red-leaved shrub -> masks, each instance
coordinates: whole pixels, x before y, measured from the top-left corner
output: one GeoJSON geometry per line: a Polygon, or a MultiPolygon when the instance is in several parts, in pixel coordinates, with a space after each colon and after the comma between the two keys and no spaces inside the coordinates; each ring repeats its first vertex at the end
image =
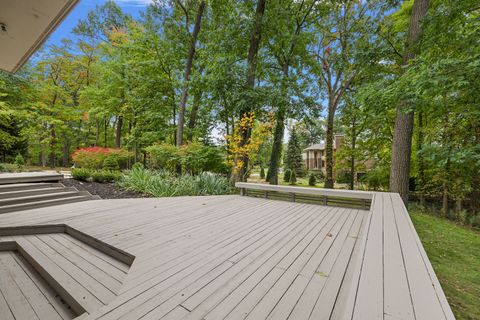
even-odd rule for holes
{"type": "Polygon", "coordinates": [[[72,159],[76,167],[95,169],[99,169],[103,167],[104,161],[107,158],[115,158],[118,162],[121,168],[126,168],[129,162],[128,160],[133,157],[133,153],[126,150],[120,149],[97,147],[87,147],[78,149],[72,154],[72,159]]]}

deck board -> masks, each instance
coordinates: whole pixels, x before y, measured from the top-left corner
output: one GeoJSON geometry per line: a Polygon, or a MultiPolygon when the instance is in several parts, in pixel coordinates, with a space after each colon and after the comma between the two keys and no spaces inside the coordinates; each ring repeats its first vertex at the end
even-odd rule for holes
{"type": "MultiPolygon", "coordinates": [[[[23,244],[63,276],[66,285],[76,277],[85,279],[80,289],[88,298],[84,308],[89,312],[81,316],[82,320],[104,319],[193,319],[389,319],[394,318],[411,319],[454,319],[446,300],[406,212],[391,194],[374,193],[370,211],[237,196],[187,197],[152,199],[100,200],[7,214],[0,216],[0,226],[65,224],[79,231],[135,256],[135,260],[130,267],[65,234],[51,234],[20,237],[23,244]]],[[[8,315],[8,304],[0,294],[0,314],[8,315]]],[[[16,236],[1,236],[0,241],[13,240],[16,236]]],[[[69,315],[58,313],[62,319],[69,315]]]]}

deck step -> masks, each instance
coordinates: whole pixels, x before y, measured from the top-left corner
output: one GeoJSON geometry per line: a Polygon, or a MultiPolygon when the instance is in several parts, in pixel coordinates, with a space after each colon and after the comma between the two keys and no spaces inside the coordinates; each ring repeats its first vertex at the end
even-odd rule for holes
{"type": "Polygon", "coordinates": [[[52,193],[27,196],[18,197],[5,199],[0,199],[0,207],[16,204],[25,203],[37,202],[46,200],[64,198],[70,197],[78,195],[78,191],[74,190],[75,191],[63,191],[52,193]]]}
{"type": "Polygon", "coordinates": [[[4,192],[8,192],[21,190],[38,189],[44,188],[65,187],[60,183],[45,183],[39,182],[37,183],[26,183],[10,184],[0,185],[0,193],[4,192]]]}
{"type": "Polygon", "coordinates": [[[0,173],[0,185],[9,184],[25,183],[38,182],[59,182],[63,180],[63,175],[55,172],[22,172],[18,173],[0,173]]]}
{"type": "Polygon", "coordinates": [[[39,201],[30,202],[24,203],[20,203],[2,206],[0,206],[0,214],[10,212],[27,210],[58,205],[71,203],[90,200],[95,200],[100,198],[97,196],[93,196],[90,194],[84,194],[83,192],[79,192],[79,194],[73,196],[61,198],[57,198],[39,201]]]}
{"type": "Polygon", "coordinates": [[[5,192],[0,191],[0,200],[3,199],[7,199],[23,197],[27,197],[36,195],[49,194],[70,191],[77,191],[76,189],[71,187],[66,187],[59,186],[55,187],[43,188],[35,189],[17,190],[5,192]]]}

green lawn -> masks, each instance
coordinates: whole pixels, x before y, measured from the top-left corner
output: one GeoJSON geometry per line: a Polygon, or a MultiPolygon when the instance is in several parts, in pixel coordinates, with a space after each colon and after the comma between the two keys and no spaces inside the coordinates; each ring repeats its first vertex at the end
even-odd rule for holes
{"type": "Polygon", "coordinates": [[[457,319],[480,319],[480,233],[471,229],[459,226],[444,219],[420,213],[416,210],[410,210],[412,220],[421,239],[430,260],[440,281],[449,302],[457,319]]]}

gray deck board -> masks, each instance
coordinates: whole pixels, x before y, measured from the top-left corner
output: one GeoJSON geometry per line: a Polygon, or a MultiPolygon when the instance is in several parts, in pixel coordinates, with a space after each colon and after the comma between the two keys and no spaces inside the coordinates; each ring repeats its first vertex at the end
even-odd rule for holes
{"type": "MultiPolygon", "coordinates": [[[[67,285],[79,277],[85,280],[79,289],[87,298],[84,306],[88,313],[81,316],[82,320],[113,319],[319,319],[454,319],[441,288],[405,209],[393,194],[374,193],[371,211],[286,202],[237,196],[188,197],[153,199],[100,200],[5,214],[0,217],[0,227],[34,225],[65,224],[136,257],[130,267],[64,234],[52,234],[21,237],[21,241],[36,255],[62,276],[67,285]]],[[[8,305],[2,294],[0,300],[0,316],[8,320],[8,305]]],[[[0,241],[13,240],[15,236],[0,236],[0,241]]]]}

